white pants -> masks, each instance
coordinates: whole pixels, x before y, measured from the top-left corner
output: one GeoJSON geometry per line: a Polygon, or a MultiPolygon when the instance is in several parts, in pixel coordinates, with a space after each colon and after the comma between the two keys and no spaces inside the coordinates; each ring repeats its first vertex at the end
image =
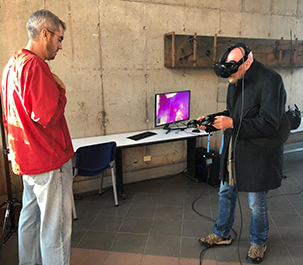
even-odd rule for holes
{"type": "Polygon", "coordinates": [[[52,171],[37,175],[23,175],[23,182],[24,188],[23,193],[22,208],[19,220],[18,232],[19,240],[19,265],[34,265],[38,264],[49,265],[66,265],[70,264],[71,235],[72,229],[72,184],[73,180],[72,171],[72,162],[70,160],[60,168],[52,171]]]}

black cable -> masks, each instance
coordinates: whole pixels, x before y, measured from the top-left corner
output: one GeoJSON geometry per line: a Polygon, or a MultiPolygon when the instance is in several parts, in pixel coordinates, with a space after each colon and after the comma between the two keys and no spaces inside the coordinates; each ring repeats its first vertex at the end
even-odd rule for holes
{"type": "Polygon", "coordinates": [[[301,194],[303,191],[303,189],[298,192],[286,194],[282,194],[269,196],[266,198],[269,199],[276,197],[285,196],[289,196],[301,194]]]}
{"type": "MultiPolygon", "coordinates": [[[[241,108],[239,125],[236,133],[233,145],[233,151],[234,163],[232,163],[233,171],[235,179],[235,183],[237,192],[237,197],[239,206],[240,216],[240,230],[238,239],[237,250],[239,262],[242,265],[242,263],[240,253],[240,241],[242,233],[243,225],[243,218],[241,204],[237,183],[236,170],[236,147],[239,135],[243,120],[244,110],[244,99],[245,93],[244,95],[245,81],[244,83],[245,67],[244,54],[240,47],[238,47],[241,52],[242,56],[243,65],[243,69],[241,93],[242,94],[241,103],[241,108]]],[[[233,138],[229,139],[232,140],[232,139],[233,138]]]]}
{"type": "Polygon", "coordinates": [[[199,264],[202,265],[202,259],[204,252],[205,252],[209,249],[206,247],[200,252],[199,259],[199,264]]]}
{"type": "MultiPolygon", "coordinates": [[[[202,196],[205,191],[205,186],[204,188],[200,194],[192,203],[192,208],[194,212],[203,218],[204,218],[212,222],[213,224],[214,222],[215,224],[216,220],[204,215],[203,215],[195,209],[195,204],[202,196]]],[[[200,265],[202,264],[202,257],[204,253],[205,252],[211,247],[206,247],[200,252],[199,259],[200,265]]],[[[234,233],[235,235],[236,240],[237,238],[237,233],[232,227],[231,229],[234,233]]],[[[216,247],[218,247],[217,245],[216,247]]]]}
{"type": "MultiPolygon", "coordinates": [[[[235,178],[236,180],[235,163],[236,161],[235,156],[236,152],[235,150],[239,134],[243,119],[244,109],[244,81],[245,67],[244,62],[245,64],[243,51],[239,48],[242,54],[243,66],[242,87],[242,99],[240,116],[240,120],[238,130],[237,130],[233,146],[233,150],[234,162],[232,165],[235,178]]],[[[232,228],[231,229],[234,233],[235,234],[235,238],[238,239],[237,250],[237,251],[239,262],[242,265],[242,263],[240,253],[240,240],[242,232],[243,226],[243,217],[241,204],[238,192],[238,188],[236,184],[238,203],[239,203],[240,217],[241,221],[240,225],[240,229],[239,238],[236,231],[232,228]]],[[[193,201],[192,206],[193,211],[199,215],[200,216],[213,222],[214,223],[217,221],[213,219],[208,217],[201,214],[196,210],[194,206],[197,201],[201,198],[205,190],[205,188],[204,188],[201,194],[193,201]]],[[[200,264],[201,265],[202,263],[202,257],[204,253],[208,248],[206,247],[201,251],[199,256],[200,264]]]]}

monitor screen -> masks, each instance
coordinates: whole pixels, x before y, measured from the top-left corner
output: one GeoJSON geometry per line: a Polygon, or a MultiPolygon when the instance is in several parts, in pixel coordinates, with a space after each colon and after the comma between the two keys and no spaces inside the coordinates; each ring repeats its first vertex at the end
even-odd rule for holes
{"type": "Polygon", "coordinates": [[[188,120],[190,116],[190,90],[186,90],[188,91],[173,92],[158,94],[155,95],[155,125],[156,127],[186,120],[188,120]]]}

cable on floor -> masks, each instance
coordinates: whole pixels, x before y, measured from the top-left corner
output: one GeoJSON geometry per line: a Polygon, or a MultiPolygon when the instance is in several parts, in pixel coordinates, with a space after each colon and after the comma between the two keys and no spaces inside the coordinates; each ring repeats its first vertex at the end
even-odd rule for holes
{"type": "MultiPolygon", "coordinates": [[[[192,203],[192,208],[195,213],[204,218],[211,221],[211,222],[215,223],[217,221],[209,217],[202,214],[195,209],[195,203],[201,198],[205,191],[206,185],[200,194],[192,203]]],[[[202,260],[203,255],[209,248],[210,247],[206,247],[200,252],[199,259],[200,265],[202,265],[202,260]]],[[[237,248],[238,252],[239,263],[242,265],[242,264],[239,252],[239,244],[240,240],[238,240],[238,244],[237,248]]],[[[238,236],[236,231],[232,228],[231,229],[235,236],[235,239],[238,239],[238,236]]],[[[243,223],[242,216],[242,210],[241,212],[241,222],[240,233],[242,230],[242,221],[243,223]]],[[[216,247],[218,247],[217,245],[216,247]]]]}

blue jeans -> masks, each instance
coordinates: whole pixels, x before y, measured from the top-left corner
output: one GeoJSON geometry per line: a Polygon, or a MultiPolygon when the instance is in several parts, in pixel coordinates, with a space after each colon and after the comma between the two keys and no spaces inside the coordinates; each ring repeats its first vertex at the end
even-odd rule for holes
{"type": "Polygon", "coordinates": [[[73,180],[72,171],[72,162],[70,160],[59,169],[37,175],[23,175],[23,182],[24,188],[23,193],[22,208],[19,220],[18,234],[19,240],[19,265],[34,265],[38,264],[49,265],[66,265],[70,264],[71,235],[72,227],[72,184],[73,180]]]}
{"type": "MultiPolygon", "coordinates": [[[[248,192],[248,198],[249,206],[251,210],[250,235],[250,241],[252,245],[264,246],[268,237],[269,226],[267,204],[266,199],[267,191],[262,192],[248,192]]],[[[235,211],[237,199],[237,190],[236,185],[230,186],[226,181],[223,185],[222,181],[221,184],[219,194],[219,212],[217,218],[216,223],[213,228],[215,234],[220,237],[228,237],[231,233],[231,229],[233,225],[235,217],[235,211]]]]}

